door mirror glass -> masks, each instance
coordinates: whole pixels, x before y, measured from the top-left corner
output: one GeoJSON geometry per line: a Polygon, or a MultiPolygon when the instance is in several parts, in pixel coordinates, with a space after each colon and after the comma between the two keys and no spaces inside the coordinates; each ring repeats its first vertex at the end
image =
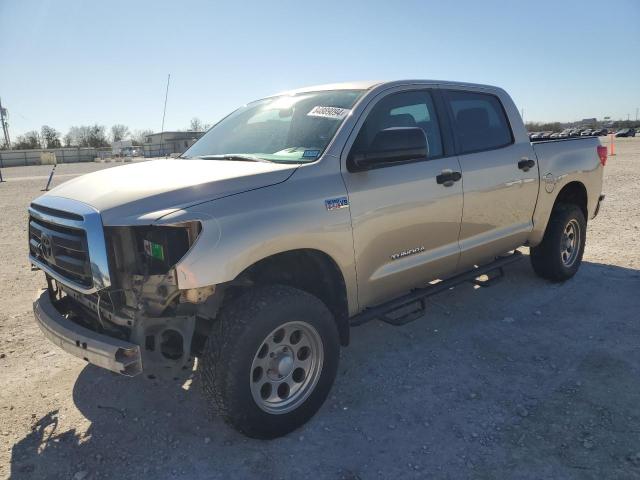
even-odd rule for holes
{"type": "Polygon", "coordinates": [[[369,169],[381,164],[393,163],[426,158],[428,155],[428,146],[427,139],[423,130],[418,127],[392,127],[378,131],[375,135],[371,144],[364,149],[351,151],[351,160],[356,167],[360,169],[369,169]]]}

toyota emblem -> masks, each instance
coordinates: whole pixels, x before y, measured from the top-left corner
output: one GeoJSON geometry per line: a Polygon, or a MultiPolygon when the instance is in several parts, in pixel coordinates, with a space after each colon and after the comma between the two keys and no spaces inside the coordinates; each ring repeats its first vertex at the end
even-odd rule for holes
{"type": "Polygon", "coordinates": [[[39,247],[40,253],[43,258],[47,258],[51,257],[52,253],[52,245],[51,238],[47,233],[42,233],[40,239],[40,243],[39,247]]]}

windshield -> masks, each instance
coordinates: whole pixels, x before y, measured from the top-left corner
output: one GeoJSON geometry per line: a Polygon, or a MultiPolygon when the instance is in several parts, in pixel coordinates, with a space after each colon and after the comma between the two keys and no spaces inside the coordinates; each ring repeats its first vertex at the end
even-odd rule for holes
{"type": "Polygon", "coordinates": [[[190,148],[185,152],[182,158],[224,159],[253,160],[258,159],[279,162],[311,162],[316,160],[324,150],[363,92],[362,90],[333,90],[272,97],[251,103],[240,108],[222,120],[212,128],[190,148]]]}

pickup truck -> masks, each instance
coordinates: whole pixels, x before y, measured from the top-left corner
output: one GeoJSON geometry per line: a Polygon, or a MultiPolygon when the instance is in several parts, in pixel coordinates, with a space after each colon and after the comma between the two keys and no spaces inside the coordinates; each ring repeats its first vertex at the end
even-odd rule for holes
{"type": "Polygon", "coordinates": [[[521,255],[519,247],[528,246],[534,273],[556,283],[572,278],[580,266],[585,244],[587,222],[599,212],[606,149],[593,137],[531,143],[515,104],[504,90],[491,86],[439,81],[409,80],[324,85],[287,92],[246,104],[217,123],[179,158],[141,162],[91,173],[66,182],[33,201],[29,209],[29,256],[32,266],[45,272],[48,288],[38,293],[34,305],[35,318],[45,335],[64,350],[92,364],[130,377],[140,374],[170,377],[185,369],[200,378],[207,404],[237,430],[255,438],[271,438],[288,433],[310,419],[326,399],[336,376],[341,347],[348,345],[351,327],[376,318],[397,326],[422,316],[426,297],[467,280],[485,286],[504,272],[503,267],[521,255]]]}

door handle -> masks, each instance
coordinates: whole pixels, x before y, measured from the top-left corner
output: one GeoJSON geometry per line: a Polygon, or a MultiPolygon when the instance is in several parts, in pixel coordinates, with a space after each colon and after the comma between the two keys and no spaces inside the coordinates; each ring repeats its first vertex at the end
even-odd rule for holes
{"type": "Polygon", "coordinates": [[[523,158],[518,163],[518,168],[526,172],[527,171],[535,166],[535,161],[531,159],[523,158]]]}
{"type": "Polygon", "coordinates": [[[443,170],[440,174],[436,176],[436,182],[446,187],[452,186],[456,182],[460,180],[462,176],[460,172],[448,170],[443,170]]]}

